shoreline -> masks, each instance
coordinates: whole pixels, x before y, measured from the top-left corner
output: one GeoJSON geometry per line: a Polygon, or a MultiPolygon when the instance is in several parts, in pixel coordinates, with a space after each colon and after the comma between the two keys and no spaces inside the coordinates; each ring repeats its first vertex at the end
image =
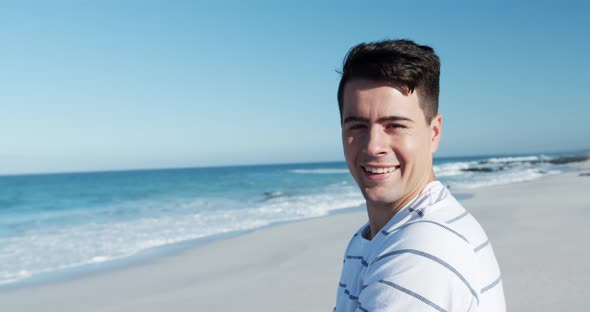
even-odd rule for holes
{"type": "MultiPolygon", "coordinates": [[[[201,247],[211,243],[245,235],[249,233],[287,224],[292,223],[304,222],[315,219],[327,218],[334,215],[345,214],[357,212],[365,212],[364,204],[359,206],[332,210],[326,214],[319,216],[288,220],[271,223],[260,227],[244,230],[240,230],[217,234],[168,244],[150,248],[133,255],[108,260],[103,262],[89,263],[81,265],[48,272],[37,273],[38,276],[27,278],[10,283],[0,284],[0,293],[5,292],[32,287],[43,286],[64,282],[73,281],[87,277],[110,272],[124,270],[130,267],[149,264],[161,258],[166,257],[192,249],[201,247]]],[[[457,189],[452,191],[454,196],[460,201],[474,197],[473,190],[490,187],[491,186],[485,186],[474,189],[457,189]]],[[[531,181],[525,181],[523,182],[514,182],[509,184],[526,183],[531,181]]]]}
{"type": "MultiPolygon", "coordinates": [[[[366,213],[364,205],[355,207],[351,207],[329,211],[326,215],[282,221],[268,224],[257,228],[216,234],[195,239],[168,244],[151,248],[130,256],[109,260],[102,262],[85,264],[80,266],[68,268],[57,271],[38,273],[38,276],[0,285],[0,293],[32,287],[49,286],[59,283],[73,281],[106,273],[124,270],[135,266],[148,265],[160,259],[182,253],[188,250],[205,246],[214,242],[221,241],[238,237],[254,232],[287,224],[294,223],[304,222],[316,219],[328,218],[335,215],[354,213],[360,212],[366,213]]],[[[463,190],[453,195],[460,201],[473,197],[473,193],[468,190],[463,190]]]]}
{"type": "MultiPolygon", "coordinates": [[[[293,223],[305,222],[316,219],[328,218],[335,215],[365,212],[364,205],[356,207],[351,207],[329,211],[326,215],[282,221],[268,224],[263,226],[246,230],[233,231],[169,244],[150,248],[133,255],[97,263],[85,264],[80,266],[68,268],[58,271],[39,273],[39,276],[18,281],[12,283],[0,284],[0,295],[4,292],[8,292],[16,290],[27,289],[31,287],[41,287],[88,278],[97,275],[124,270],[137,266],[141,266],[153,264],[163,258],[179,255],[190,250],[203,247],[213,243],[243,236],[258,231],[293,223]]],[[[465,195],[464,191],[461,195],[465,195]]]]}
{"type": "MultiPolygon", "coordinates": [[[[184,248],[140,262],[90,273],[84,273],[73,278],[34,285],[0,288],[0,310],[36,311],[50,306],[62,311],[159,311],[172,307],[174,311],[207,309],[217,311],[236,309],[247,311],[253,310],[322,311],[331,309],[334,302],[342,255],[350,237],[366,220],[366,212],[362,210],[354,212],[336,212],[320,217],[274,224],[226,238],[217,239],[184,248]],[[296,298],[306,298],[307,304],[296,298]],[[293,296],[292,290],[297,290],[297,295],[293,296]]],[[[582,191],[590,188],[590,177],[578,175],[590,169],[587,162],[574,172],[546,176],[531,181],[466,190],[474,196],[460,201],[482,223],[491,240],[502,270],[506,298],[509,309],[517,311],[552,311],[566,298],[576,297],[567,306],[573,309],[584,307],[584,286],[589,282],[590,258],[584,250],[578,250],[590,233],[585,226],[590,215],[590,198],[582,191]],[[544,242],[561,252],[576,257],[559,260],[558,255],[546,254],[544,242]],[[574,214],[562,214],[552,205],[567,206],[574,210],[574,214]],[[537,309],[531,309],[531,302],[537,302],[537,309]]]]}

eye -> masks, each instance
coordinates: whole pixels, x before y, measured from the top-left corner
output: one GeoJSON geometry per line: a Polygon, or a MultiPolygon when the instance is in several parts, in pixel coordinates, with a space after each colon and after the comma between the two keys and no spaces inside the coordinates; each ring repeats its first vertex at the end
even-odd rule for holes
{"type": "Polygon", "coordinates": [[[388,129],[392,129],[405,128],[407,127],[403,125],[398,123],[389,123],[391,124],[387,124],[386,127],[388,129]]]}
{"type": "Polygon", "coordinates": [[[354,124],[352,125],[348,128],[349,130],[362,129],[367,127],[363,124],[354,124]]]}

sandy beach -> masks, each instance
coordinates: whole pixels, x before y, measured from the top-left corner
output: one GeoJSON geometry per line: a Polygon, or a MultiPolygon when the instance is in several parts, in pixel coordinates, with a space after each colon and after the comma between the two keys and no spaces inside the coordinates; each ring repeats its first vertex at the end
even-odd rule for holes
{"type": "MultiPolygon", "coordinates": [[[[365,212],[353,212],[269,227],[240,236],[212,242],[130,267],[89,274],[65,281],[0,291],[0,311],[332,311],[344,249],[350,237],[366,220],[365,212]]],[[[586,238],[590,237],[590,176],[579,175],[590,170],[581,168],[579,172],[550,176],[530,182],[482,188],[470,191],[475,196],[462,202],[482,224],[491,240],[502,270],[504,287],[509,311],[555,311],[559,309],[582,311],[587,307],[588,285],[590,281],[590,255],[586,249],[586,238]]]]}

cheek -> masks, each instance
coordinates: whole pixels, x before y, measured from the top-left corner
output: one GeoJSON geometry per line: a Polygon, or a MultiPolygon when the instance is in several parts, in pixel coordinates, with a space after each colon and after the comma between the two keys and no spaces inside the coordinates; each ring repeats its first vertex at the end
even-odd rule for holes
{"type": "Polygon", "coordinates": [[[358,133],[355,133],[346,131],[342,133],[342,141],[345,147],[347,146],[351,146],[357,144],[358,144],[359,139],[358,138],[358,133]]]}
{"type": "Polygon", "coordinates": [[[416,152],[418,145],[412,138],[408,137],[399,137],[393,144],[396,155],[401,161],[407,162],[411,162],[417,156],[416,152]]]}
{"type": "Polygon", "coordinates": [[[397,139],[394,145],[396,147],[394,148],[395,156],[402,166],[402,174],[405,176],[411,176],[420,175],[420,171],[422,170],[421,165],[428,157],[429,150],[424,150],[424,144],[414,138],[409,137],[397,139]]]}
{"type": "Polygon", "coordinates": [[[343,145],[343,149],[345,156],[345,157],[348,161],[353,155],[351,154],[354,154],[354,137],[350,136],[345,136],[343,135],[342,139],[343,145]]]}
{"type": "Polygon", "coordinates": [[[355,136],[351,135],[343,135],[342,139],[344,151],[347,152],[351,152],[357,149],[357,146],[359,141],[355,136]]]}

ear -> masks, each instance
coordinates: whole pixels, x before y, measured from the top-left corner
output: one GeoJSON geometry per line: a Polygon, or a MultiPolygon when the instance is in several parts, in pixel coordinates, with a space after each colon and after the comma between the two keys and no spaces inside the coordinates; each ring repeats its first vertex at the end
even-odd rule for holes
{"type": "Polygon", "coordinates": [[[439,112],[432,120],[430,125],[431,135],[432,133],[431,140],[431,153],[434,153],[433,154],[437,151],[441,137],[442,133],[442,116],[439,112]]]}

